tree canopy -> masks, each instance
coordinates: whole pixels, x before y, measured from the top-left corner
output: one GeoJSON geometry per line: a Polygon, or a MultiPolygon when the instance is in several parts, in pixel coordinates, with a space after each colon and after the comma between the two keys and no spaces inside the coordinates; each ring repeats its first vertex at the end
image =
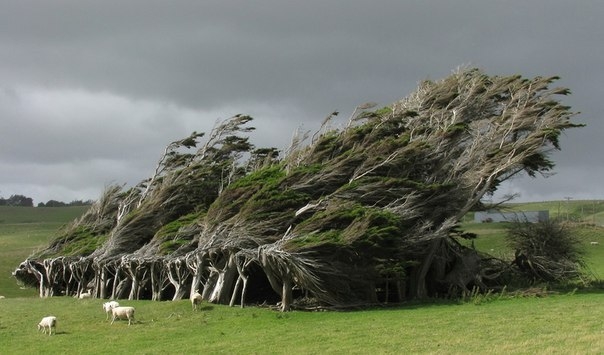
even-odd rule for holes
{"type": "Polygon", "coordinates": [[[255,148],[247,138],[252,118],[241,114],[219,123],[208,135],[193,132],[190,136],[167,145],[152,177],[129,189],[111,185],[87,213],[68,227],[45,249],[22,263],[14,273],[21,282],[39,287],[41,296],[78,292],[91,286],[97,297],[178,299],[198,289],[207,301],[231,304],[277,302],[283,311],[300,305],[340,307],[442,295],[474,285],[486,288],[508,264],[461,246],[459,238],[469,237],[455,228],[462,217],[504,181],[522,172],[532,177],[549,171],[555,166],[548,153],[560,147],[559,137],[564,130],[582,126],[570,120],[575,114],[558,100],[570,92],[565,88],[551,87],[558,77],[489,76],[477,68],[459,69],[444,80],[422,82],[414,93],[386,107],[375,109],[371,104],[359,106],[340,129],[333,124],[337,111],[327,117],[318,132],[296,134],[288,150],[282,154],[273,148],[255,148]]]}
{"type": "Polygon", "coordinates": [[[24,196],[24,195],[15,194],[10,196],[10,197],[6,199],[0,197],[0,206],[12,206],[29,207],[33,207],[33,199],[29,197],[24,196]]]}

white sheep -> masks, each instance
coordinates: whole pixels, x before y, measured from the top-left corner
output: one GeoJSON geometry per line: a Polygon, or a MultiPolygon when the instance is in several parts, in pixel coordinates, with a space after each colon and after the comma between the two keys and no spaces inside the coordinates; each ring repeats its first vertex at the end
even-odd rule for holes
{"type": "Polygon", "coordinates": [[[92,297],[91,289],[90,289],[86,292],[84,292],[79,295],[79,299],[87,299],[92,297]]]}
{"type": "Polygon", "coordinates": [[[116,319],[128,319],[128,325],[131,325],[131,322],[134,321],[134,314],[135,310],[134,307],[119,306],[111,309],[112,313],[112,320],[111,324],[113,324],[116,319]]]}
{"type": "Polygon", "coordinates": [[[193,310],[197,310],[199,305],[201,304],[203,299],[202,295],[198,292],[196,292],[192,294],[190,298],[193,310]]]}
{"type": "Polygon", "coordinates": [[[590,242],[590,245],[595,246],[595,245],[599,245],[599,242],[595,241],[590,242]]]}
{"type": "Polygon", "coordinates": [[[110,319],[109,318],[109,314],[110,314],[112,309],[120,306],[118,302],[116,301],[108,301],[110,302],[103,303],[103,309],[106,313],[106,320],[110,319]]]}
{"type": "Polygon", "coordinates": [[[56,328],[57,320],[55,316],[47,316],[42,318],[37,327],[38,327],[38,331],[42,330],[43,333],[46,334],[46,330],[48,327],[48,334],[52,336],[52,330],[54,329],[56,335],[56,328]]]}

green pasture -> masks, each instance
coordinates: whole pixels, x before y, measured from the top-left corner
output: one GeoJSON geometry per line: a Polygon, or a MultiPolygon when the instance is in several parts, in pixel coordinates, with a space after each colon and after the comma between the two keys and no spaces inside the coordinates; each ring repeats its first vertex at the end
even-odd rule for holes
{"type": "MultiPolygon", "coordinates": [[[[156,302],[119,300],[123,304],[136,307],[136,323],[129,327],[126,320],[111,325],[100,307],[107,300],[93,299],[80,300],[69,297],[38,298],[36,290],[19,288],[9,273],[35,250],[46,245],[60,227],[83,213],[86,208],[16,208],[0,207],[0,295],[7,297],[0,300],[0,354],[126,353],[139,354],[227,353],[238,354],[405,354],[425,353],[454,354],[477,353],[504,354],[604,354],[604,310],[601,291],[586,290],[550,292],[545,289],[535,293],[520,294],[504,290],[497,294],[476,295],[463,301],[442,301],[426,303],[409,302],[391,307],[342,312],[295,312],[282,313],[266,308],[257,307],[239,308],[204,303],[200,311],[194,312],[188,300],[156,302]],[[36,326],[42,316],[53,315],[58,318],[57,334],[49,337],[37,331],[36,326]]],[[[505,223],[476,223],[468,216],[462,225],[463,229],[480,235],[474,242],[476,248],[500,257],[511,253],[503,239],[505,223]]],[[[588,265],[601,279],[604,274],[604,233],[601,226],[583,221],[573,223],[585,249],[588,265]],[[590,241],[599,241],[601,245],[591,246],[590,241]]],[[[557,207],[558,203],[552,202],[549,206],[557,207]]]]}
{"type": "Polygon", "coordinates": [[[513,297],[506,295],[493,296],[493,301],[456,303],[404,304],[393,308],[373,309],[348,312],[295,312],[282,313],[265,308],[250,307],[243,308],[204,304],[199,311],[192,311],[189,301],[121,301],[123,305],[135,306],[136,322],[129,327],[127,321],[117,321],[112,325],[106,319],[101,307],[103,300],[95,299],[80,300],[69,297],[0,299],[0,352],[8,354],[32,354],[36,353],[63,354],[81,353],[100,354],[114,353],[145,354],[223,353],[238,354],[403,354],[430,353],[455,354],[483,353],[498,354],[600,354],[604,352],[604,311],[601,294],[577,293],[552,295],[541,297],[513,297]],[[57,335],[48,336],[37,331],[36,326],[40,319],[48,314],[58,318],[57,335]]]}
{"type": "Polygon", "coordinates": [[[18,264],[24,260],[35,251],[46,246],[60,228],[69,222],[83,214],[88,207],[83,206],[54,208],[50,207],[16,207],[0,206],[0,295],[7,297],[21,297],[34,296],[38,294],[36,290],[19,288],[11,274],[18,264]]]}

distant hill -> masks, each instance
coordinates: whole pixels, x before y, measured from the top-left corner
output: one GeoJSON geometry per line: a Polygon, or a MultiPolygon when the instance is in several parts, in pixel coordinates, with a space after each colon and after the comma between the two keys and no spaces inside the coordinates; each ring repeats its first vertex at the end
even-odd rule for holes
{"type": "Polygon", "coordinates": [[[549,211],[550,218],[558,218],[576,222],[588,223],[602,226],[604,223],[604,200],[559,200],[557,201],[527,202],[528,203],[512,203],[502,206],[502,210],[519,211],[534,211],[545,210],[549,211]]]}
{"type": "Polygon", "coordinates": [[[0,224],[31,223],[51,223],[62,224],[70,222],[84,213],[91,206],[71,206],[58,208],[46,207],[24,207],[0,206],[0,224]]]}

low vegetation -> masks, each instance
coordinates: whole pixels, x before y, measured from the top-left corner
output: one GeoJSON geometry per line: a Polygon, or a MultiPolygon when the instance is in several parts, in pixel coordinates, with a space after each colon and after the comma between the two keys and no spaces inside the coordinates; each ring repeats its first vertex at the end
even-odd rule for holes
{"type": "Polygon", "coordinates": [[[474,302],[444,302],[416,304],[412,303],[390,308],[366,309],[353,312],[299,312],[280,313],[267,308],[239,308],[203,303],[198,311],[192,311],[188,300],[156,302],[146,300],[121,302],[136,308],[136,321],[129,327],[127,321],[121,320],[111,325],[101,307],[103,300],[96,299],[80,300],[69,297],[0,299],[0,347],[3,353],[18,354],[47,353],[91,353],[171,354],[178,353],[285,354],[450,353],[529,354],[567,353],[596,354],[604,352],[604,339],[602,335],[602,319],[601,294],[583,293],[540,294],[536,293],[522,296],[494,295],[490,301],[474,302]],[[36,325],[45,314],[58,317],[57,334],[49,337],[37,332],[36,325]]]}

